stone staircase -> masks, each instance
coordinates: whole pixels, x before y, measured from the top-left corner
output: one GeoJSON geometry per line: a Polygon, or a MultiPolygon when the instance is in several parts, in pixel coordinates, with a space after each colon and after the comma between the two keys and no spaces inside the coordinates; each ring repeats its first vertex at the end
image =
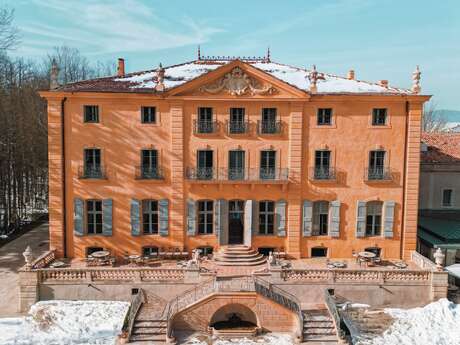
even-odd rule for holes
{"type": "Polygon", "coordinates": [[[254,266],[261,265],[266,263],[266,258],[253,249],[247,246],[241,245],[228,245],[220,248],[218,252],[214,255],[213,259],[215,263],[220,266],[254,266]]]}
{"type": "Polygon", "coordinates": [[[327,309],[317,309],[313,310],[303,310],[303,343],[311,345],[315,344],[324,344],[330,345],[338,343],[338,339],[336,330],[334,325],[333,320],[329,313],[327,309]]]}
{"type": "Polygon", "coordinates": [[[382,310],[378,309],[373,309],[348,307],[342,314],[348,318],[348,320],[352,322],[353,326],[350,330],[354,339],[358,338],[361,340],[370,340],[382,334],[390,327],[393,322],[393,318],[382,310]]]}

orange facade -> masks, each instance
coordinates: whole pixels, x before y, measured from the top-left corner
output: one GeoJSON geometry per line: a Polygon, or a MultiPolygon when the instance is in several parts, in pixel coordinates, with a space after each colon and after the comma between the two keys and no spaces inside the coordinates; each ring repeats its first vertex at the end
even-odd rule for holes
{"type": "Polygon", "coordinates": [[[298,88],[244,61],[234,60],[177,86],[151,92],[116,92],[59,88],[41,93],[48,101],[50,195],[49,200],[51,245],[63,257],[84,257],[88,247],[103,247],[117,255],[141,253],[144,247],[193,249],[199,247],[212,247],[241,242],[256,248],[283,248],[291,257],[308,257],[319,254],[316,249],[326,248],[325,256],[343,259],[367,247],[380,247],[384,258],[408,257],[416,242],[419,166],[420,124],[423,104],[429,97],[406,93],[315,92],[298,88]],[[228,83],[224,77],[235,69],[258,84],[256,91],[234,93],[241,85],[228,83]],[[82,172],[89,163],[84,151],[90,148],[99,149],[98,160],[102,175],[90,179],[82,172]],[[156,151],[154,160],[161,178],[142,178],[144,160],[141,150],[156,151]],[[141,107],[155,107],[155,123],[142,123],[141,107]],[[98,122],[84,122],[86,105],[98,106],[98,122]],[[231,113],[244,112],[244,125],[231,130],[231,113]],[[374,109],[386,109],[384,123],[373,124],[374,109]],[[326,125],[318,124],[320,109],[329,109],[326,125]],[[153,213],[145,212],[143,200],[154,200],[153,213]],[[211,114],[204,128],[199,128],[201,122],[207,111],[211,114]],[[102,233],[92,233],[99,222],[104,223],[102,233]],[[88,205],[88,200],[111,201],[106,203],[88,205]],[[265,113],[276,112],[274,123],[265,113]],[[275,126],[264,128],[264,120],[275,126]],[[88,219],[97,219],[94,223],[88,226],[88,219]],[[204,200],[212,201],[210,205],[200,202],[204,200]],[[380,156],[375,151],[386,152],[380,156]]]}

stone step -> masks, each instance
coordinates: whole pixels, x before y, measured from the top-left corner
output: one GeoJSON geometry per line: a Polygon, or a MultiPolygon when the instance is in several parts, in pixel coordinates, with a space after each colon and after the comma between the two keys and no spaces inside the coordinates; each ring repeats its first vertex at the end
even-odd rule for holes
{"type": "Polygon", "coordinates": [[[338,341],[337,336],[333,335],[304,335],[304,339],[303,339],[307,344],[311,342],[336,342],[338,341]]]}
{"type": "Polygon", "coordinates": [[[217,253],[213,256],[216,257],[235,258],[243,257],[247,257],[247,258],[260,256],[261,254],[257,252],[238,253],[234,253],[222,252],[221,253],[217,253]]]}
{"type": "Polygon", "coordinates": [[[331,321],[318,321],[304,320],[304,327],[315,328],[334,328],[334,323],[331,321]]]}
{"type": "Polygon", "coordinates": [[[130,338],[130,342],[137,341],[144,341],[159,342],[166,342],[166,335],[164,334],[152,335],[154,334],[132,334],[130,338]]]}
{"type": "Polygon", "coordinates": [[[146,335],[166,335],[166,328],[160,328],[142,327],[133,327],[132,334],[137,335],[145,334],[146,335]]]}
{"type": "Polygon", "coordinates": [[[333,328],[312,327],[311,327],[307,328],[304,328],[303,332],[305,336],[306,335],[335,335],[336,333],[335,329],[333,328]]]}
{"type": "Polygon", "coordinates": [[[266,259],[262,259],[258,261],[253,261],[247,262],[249,261],[237,262],[218,261],[215,261],[215,264],[221,266],[256,266],[261,265],[266,263],[266,259]]]}
{"type": "Polygon", "coordinates": [[[165,320],[157,320],[139,319],[137,317],[134,323],[134,327],[166,327],[167,325],[167,321],[165,320]]]}
{"type": "Polygon", "coordinates": [[[240,256],[235,257],[227,258],[229,257],[218,256],[214,257],[214,260],[217,261],[236,262],[251,261],[258,261],[265,258],[261,255],[256,255],[258,256],[244,257],[238,257],[240,256]]]}

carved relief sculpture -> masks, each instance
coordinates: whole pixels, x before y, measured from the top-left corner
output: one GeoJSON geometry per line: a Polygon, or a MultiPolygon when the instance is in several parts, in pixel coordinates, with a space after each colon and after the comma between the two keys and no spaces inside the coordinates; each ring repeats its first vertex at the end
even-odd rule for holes
{"type": "Polygon", "coordinates": [[[270,95],[276,92],[276,90],[272,85],[268,84],[264,85],[260,85],[257,81],[250,77],[242,71],[239,67],[235,67],[231,72],[226,74],[224,77],[220,79],[215,83],[209,86],[204,86],[200,88],[200,92],[205,92],[215,94],[225,91],[229,94],[233,96],[239,96],[244,95],[248,93],[252,95],[270,95]]]}

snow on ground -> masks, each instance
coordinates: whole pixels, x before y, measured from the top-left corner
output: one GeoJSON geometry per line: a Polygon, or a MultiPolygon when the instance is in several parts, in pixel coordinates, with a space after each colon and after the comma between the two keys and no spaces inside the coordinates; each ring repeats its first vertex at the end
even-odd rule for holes
{"type": "Polygon", "coordinates": [[[41,301],[32,306],[27,317],[17,318],[6,318],[0,319],[0,345],[113,345],[121,329],[126,314],[129,308],[129,303],[125,302],[93,301],[56,301],[41,301]]]}
{"type": "Polygon", "coordinates": [[[391,315],[396,321],[380,336],[367,341],[363,340],[357,343],[360,345],[460,345],[460,304],[454,304],[446,299],[442,299],[420,308],[415,308],[406,310],[402,309],[385,309],[385,312],[391,315]]]}
{"type": "MultiPolygon", "coordinates": [[[[282,334],[278,334],[274,333],[274,334],[267,335],[251,339],[244,338],[240,339],[217,340],[212,343],[214,345],[293,345],[294,343],[292,339],[289,335],[282,334]]],[[[202,341],[196,338],[194,338],[189,341],[183,344],[186,345],[208,345],[209,343],[205,341],[202,341]]]]}

